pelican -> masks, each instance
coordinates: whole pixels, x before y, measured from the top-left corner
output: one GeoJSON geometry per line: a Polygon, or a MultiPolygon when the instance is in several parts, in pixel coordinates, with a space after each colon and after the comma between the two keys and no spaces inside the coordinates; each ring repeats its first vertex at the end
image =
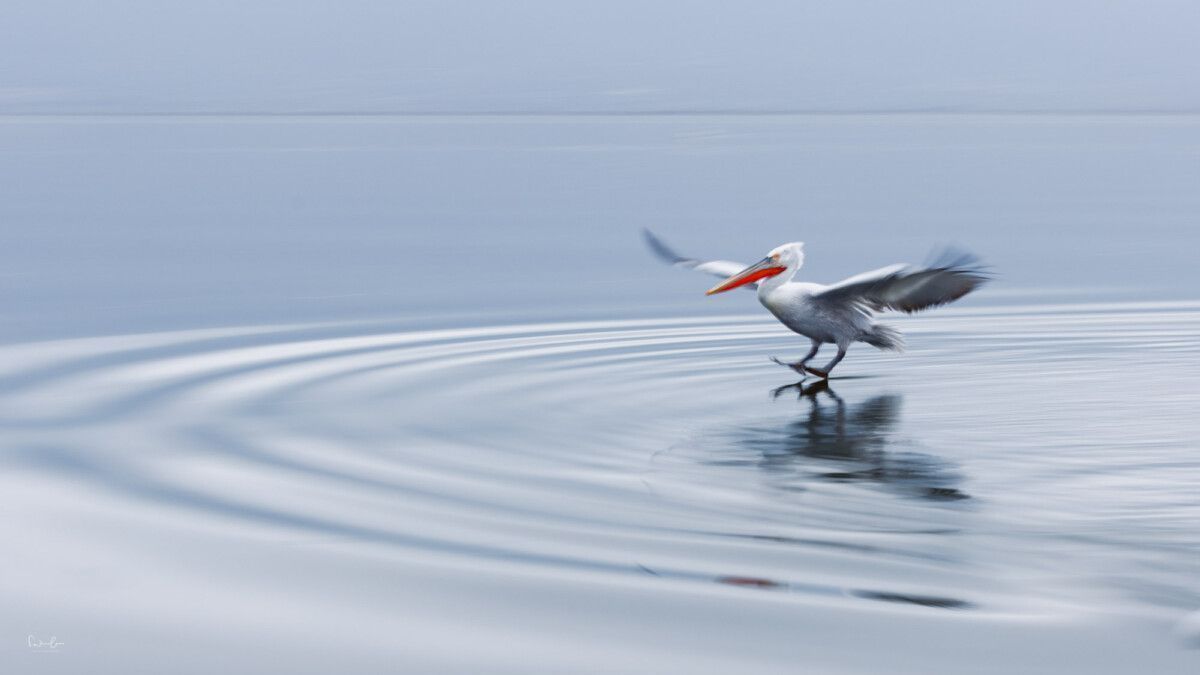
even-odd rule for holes
{"type": "Polygon", "coordinates": [[[949,303],[966,295],[990,279],[986,269],[975,256],[968,253],[947,251],[927,267],[899,264],[856,275],[831,285],[792,281],[805,259],[803,242],[786,243],[772,250],[761,260],[749,266],[724,260],[702,261],[679,255],[649,230],[643,231],[646,242],[656,255],[672,265],[715,275],[725,279],[705,293],[711,295],[756,284],[759,301],[785,326],[811,340],[811,348],[801,360],[789,364],[772,357],[777,364],[789,367],[804,377],[807,372],[827,380],[832,369],[840,363],[853,342],[863,342],[882,350],[902,350],[904,345],[901,335],[895,328],[872,321],[876,313],[892,310],[910,313],[949,303]],[[814,368],[807,365],[817,354],[823,344],[835,344],[838,352],[823,368],[814,368]]]}

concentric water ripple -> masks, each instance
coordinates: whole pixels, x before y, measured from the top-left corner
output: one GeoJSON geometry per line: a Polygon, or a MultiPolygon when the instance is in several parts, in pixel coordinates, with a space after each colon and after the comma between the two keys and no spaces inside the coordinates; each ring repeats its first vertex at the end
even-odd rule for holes
{"type": "MultiPolygon", "coordinates": [[[[251,546],[283,576],[314,549],[343,556],[375,555],[445,568],[433,584],[491,574],[567,575],[576,584],[634,589],[641,598],[721,591],[784,602],[784,611],[869,613],[891,622],[899,609],[949,625],[1030,627],[1137,617],[1133,631],[1164,639],[1173,620],[1200,605],[1200,461],[1195,383],[1200,367],[1200,305],[1190,303],[959,310],[899,321],[911,347],[903,356],[856,347],[827,386],[787,387],[794,378],[766,358],[798,354],[804,342],[762,316],[559,323],[393,332],[378,324],[255,327],[14,345],[0,350],[1,479],[28,524],[48,513],[49,529],[11,525],[8,534],[31,544],[5,594],[18,605],[42,600],[32,579],[63,562],[55,532],[85,522],[114,569],[147,570],[184,585],[198,572],[170,554],[172,537],[189,537],[209,571],[225,553],[251,546]]],[[[340,572],[296,572],[301,597],[340,572]]],[[[128,621],[149,619],[146,600],[110,609],[128,621]]],[[[563,603],[585,606],[596,599],[572,585],[563,603]]],[[[415,620],[448,621],[444,612],[407,607],[415,620]]],[[[1171,647],[1162,647],[1164,673],[1179,664],[1171,647]]],[[[84,585],[74,597],[85,608],[96,588],[84,585]]]]}

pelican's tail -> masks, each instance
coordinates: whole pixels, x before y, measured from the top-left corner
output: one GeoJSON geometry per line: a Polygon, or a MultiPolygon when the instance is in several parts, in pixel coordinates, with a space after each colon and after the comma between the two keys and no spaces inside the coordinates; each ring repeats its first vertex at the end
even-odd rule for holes
{"type": "Polygon", "coordinates": [[[901,333],[893,327],[882,324],[874,324],[870,331],[865,333],[860,339],[862,341],[881,350],[887,350],[902,351],[904,347],[904,342],[901,333]]]}

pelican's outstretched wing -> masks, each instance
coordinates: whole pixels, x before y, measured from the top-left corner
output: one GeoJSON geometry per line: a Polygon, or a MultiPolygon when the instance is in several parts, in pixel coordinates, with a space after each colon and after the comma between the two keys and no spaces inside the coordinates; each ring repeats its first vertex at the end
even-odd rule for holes
{"type": "MultiPolygon", "coordinates": [[[[644,240],[657,257],[674,266],[686,269],[691,269],[723,278],[727,278],[745,269],[746,265],[737,262],[721,260],[703,261],[682,256],[672,249],[648,229],[643,229],[644,240]]],[[[753,282],[745,287],[750,288],[758,284],[753,282]]]]}
{"type": "Polygon", "coordinates": [[[969,293],[991,278],[986,269],[974,255],[959,251],[947,250],[926,267],[895,265],[857,275],[837,283],[814,295],[813,300],[833,306],[842,307],[851,306],[866,311],[894,310],[910,313],[949,303],[969,293]]]}

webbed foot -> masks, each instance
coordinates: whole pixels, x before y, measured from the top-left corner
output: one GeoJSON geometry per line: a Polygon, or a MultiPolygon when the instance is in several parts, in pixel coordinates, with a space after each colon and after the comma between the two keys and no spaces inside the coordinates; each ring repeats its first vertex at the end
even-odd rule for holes
{"type": "Polygon", "coordinates": [[[807,374],[806,369],[802,362],[790,363],[784,362],[773,356],[769,358],[776,364],[789,368],[798,373],[803,377],[807,374]]]}

